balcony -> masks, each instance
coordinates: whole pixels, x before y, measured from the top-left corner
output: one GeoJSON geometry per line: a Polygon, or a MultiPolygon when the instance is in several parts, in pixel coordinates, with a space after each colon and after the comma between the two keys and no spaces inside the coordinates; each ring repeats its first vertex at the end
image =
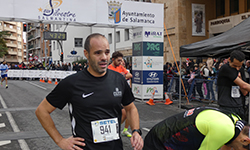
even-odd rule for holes
{"type": "Polygon", "coordinates": [[[35,35],[35,37],[36,39],[41,37],[40,34],[41,33],[35,35]]]}
{"type": "Polygon", "coordinates": [[[17,44],[11,43],[6,43],[7,47],[12,47],[17,48],[17,44]]]}
{"type": "Polygon", "coordinates": [[[23,39],[20,37],[18,37],[17,40],[21,42],[23,39]]]}
{"type": "Polygon", "coordinates": [[[8,54],[11,55],[16,55],[19,54],[15,51],[8,51],[8,54]]]}
{"type": "Polygon", "coordinates": [[[28,45],[28,49],[30,49],[34,48],[34,45],[28,45]]]}
{"type": "Polygon", "coordinates": [[[13,36],[6,36],[5,39],[16,40],[17,40],[17,37],[13,36]]]}
{"type": "Polygon", "coordinates": [[[5,32],[6,31],[15,32],[18,30],[12,28],[6,27],[4,27],[5,32]]]}
{"type": "Polygon", "coordinates": [[[14,25],[18,25],[17,24],[16,22],[4,21],[6,23],[14,25]]]}
{"type": "Polygon", "coordinates": [[[12,58],[14,59],[9,58],[7,58],[5,59],[7,63],[12,62],[18,62],[17,58],[12,58]]]}
{"type": "Polygon", "coordinates": [[[41,48],[40,44],[36,44],[36,49],[40,49],[41,48]]]}
{"type": "Polygon", "coordinates": [[[28,41],[34,38],[33,34],[32,36],[31,34],[28,38],[28,41]]]}
{"type": "Polygon", "coordinates": [[[22,56],[22,52],[18,52],[18,56],[22,56]]]}

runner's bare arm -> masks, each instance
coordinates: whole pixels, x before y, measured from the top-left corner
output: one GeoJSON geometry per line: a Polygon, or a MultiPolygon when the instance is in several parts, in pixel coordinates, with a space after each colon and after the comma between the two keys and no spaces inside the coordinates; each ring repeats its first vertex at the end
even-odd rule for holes
{"type": "MultiPolygon", "coordinates": [[[[127,114],[127,118],[129,122],[131,129],[131,130],[138,129],[140,128],[139,123],[139,115],[136,107],[133,102],[132,103],[126,106],[124,106],[125,109],[127,114]]],[[[132,148],[133,146],[135,150],[141,150],[143,147],[143,140],[141,136],[136,132],[134,132],[130,140],[131,140],[132,148]]]]}
{"type": "Polygon", "coordinates": [[[54,122],[51,117],[50,115],[56,108],[51,105],[45,98],[40,104],[37,108],[35,114],[36,112],[36,115],[41,124],[46,131],[58,146],[64,149],[69,150],[67,149],[72,149],[74,145],[80,145],[85,146],[85,144],[80,141],[84,141],[84,139],[82,138],[75,138],[71,137],[67,139],[63,138],[62,136],[56,128],[54,122]]]}
{"type": "Polygon", "coordinates": [[[125,76],[126,79],[131,79],[133,77],[131,73],[129,71],[125,76]]]}
{"type": "Polygon", "coordinates": [[[234,81],[234,83],[238,85],[239,87],[240,85],[240,89],[243,95],[246,96],[249,91],[250,93],[250,84],[249,84],[245,82],[239,77],[237,77],[234,81]]]}

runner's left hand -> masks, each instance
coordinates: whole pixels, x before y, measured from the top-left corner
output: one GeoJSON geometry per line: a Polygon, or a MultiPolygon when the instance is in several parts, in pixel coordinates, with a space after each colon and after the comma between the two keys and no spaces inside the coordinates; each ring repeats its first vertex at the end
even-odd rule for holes
{"type": "Polygon", "coordinates": [[[142,137],[136,132],[134,132],[130,140],[131,142],[131,144],[134,149],[135,150],[141,150],[143,147],[144,143],[142,137]]]}

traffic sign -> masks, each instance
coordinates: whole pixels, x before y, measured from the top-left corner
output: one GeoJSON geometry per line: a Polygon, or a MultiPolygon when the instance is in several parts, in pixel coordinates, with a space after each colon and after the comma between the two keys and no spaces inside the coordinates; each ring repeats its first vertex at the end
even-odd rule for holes
{"type": "Polygon", "coordinates": [[[32,61],[34,59],[31,57],[29,57],[29,61],[32,61]]]}
{"type": "Polygon", "coordinates": [[[34,58],[37,62],[38,59],[38,56],[34,56],[34,58]]]}

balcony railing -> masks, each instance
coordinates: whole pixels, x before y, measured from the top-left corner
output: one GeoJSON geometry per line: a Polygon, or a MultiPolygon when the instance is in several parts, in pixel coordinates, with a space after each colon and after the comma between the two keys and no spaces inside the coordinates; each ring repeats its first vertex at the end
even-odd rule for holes
{"type": "Polygon", "coordinates": [[[12,28],[6,27],[4,27],[4,30],[7,31],[16,32],[17,30],[12,28]]]}
{"type": "Polygon", "coordinates": [[[16,49],[17,45],[18,44],[11,43],[6,43],[7,47],[15,47],[16,49]]]}
{"type": "Polygon", "coordinates": [[[5,62],[18,62],[17,58],[12,58],[14,59],[8,58],[4,59],[7,61],[5,62]]]}
{"type": "Polygon", "coordinates": [[[34,45],[28,45],[28,49],[30,49],[34,48],[34,45]]]}
{"type": "Polygon", "coordinates": [[[8,51],[8,54],[11,55],[16,55],[19,54],[15,51],[8,51]]]}
{"type": "Polygon", "coordinates": [[[28,38],[29,41],[31,39],[35,37],[32,35],[31,34],[28,38]]]}
{"type": "Polygon", "coordinates": [[[13,36],[6,36],[5,39],[17,40],[17,37],[13,36]]]}

